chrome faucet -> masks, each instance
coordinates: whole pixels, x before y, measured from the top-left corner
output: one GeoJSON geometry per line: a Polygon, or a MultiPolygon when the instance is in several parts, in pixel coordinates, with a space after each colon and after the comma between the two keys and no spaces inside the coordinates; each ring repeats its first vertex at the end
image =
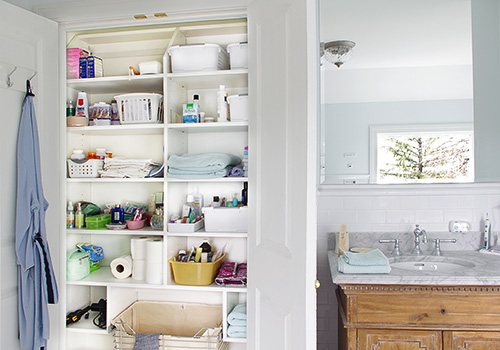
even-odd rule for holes
{"type": "Polygon", "coordinates": [[[424,229],[420,229],[418,224],[417,223],[416,227],[413,232],[415,236],[414,243],[415,241],[415,246],[413,250],[412,251],[412,255],[421,255],[423,254],[421,249],[420,246],[421,241],[420,237],[422,237],[422,242],[424,243],[428,243],[426,230],[424,229]]]}

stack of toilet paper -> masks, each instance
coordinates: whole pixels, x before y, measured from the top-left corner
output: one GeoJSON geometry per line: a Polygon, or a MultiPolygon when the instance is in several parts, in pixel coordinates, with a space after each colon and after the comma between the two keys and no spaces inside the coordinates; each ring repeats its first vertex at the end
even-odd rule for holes
{"type": "Polygon", "coordinates": [[[137,237],[131,239],[131,256],[124,256],[116,259],[111,262],[111,269],[114,276],[119,279],[126,278],[132,275],[132,279],[139,281],[144,281],[150,284],[162,284],[163,250],[163,240],[160,238],[137,237]]]}

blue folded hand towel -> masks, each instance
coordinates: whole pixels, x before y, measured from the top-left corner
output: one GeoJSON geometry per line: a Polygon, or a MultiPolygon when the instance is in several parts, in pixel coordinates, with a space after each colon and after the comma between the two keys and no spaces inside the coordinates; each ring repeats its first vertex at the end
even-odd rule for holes
{"type": "Polygon", "coordinates": [[[246,332],[246,326],[237,326],[229,325],[227,329],[227,333],[228,337],[237,338],[246,338],[247,333],[246,332]]]}
{"type": "Polygon", "coordinates": [[[175,155],[171,155],[167,163],[168,167],[190,172],[211,172],[224,169],[229,166],[234,166],[241,163],[241,159],[238,157],[230,154],[218,153],[207,153],[205,154],[184,154],[180,156],[175,155]]]}
{"type": "Polygon", "coordinates": [[[244,304],[238,304],[229,314],[227,318],[227,320],[230,325],[241,326],[246,326],[247,322],[247,319],[246,304],[242,303],[244,304]]]}
{"type": "Polygon", "coordinates": [[[347,274],[379,274],[390,273],[391,268],[388,262],[386,265],[352,265],[347,262],[345,255],[343,255],[338,257],[338,271],[347,274]]]}
{"type": "Polygon", "coordinates": [[[378,249],[374,249],[374,250],[364,253],[344,252],[345,259],[349,265],[366,266],[385,265],[389,265],[389,261],[387,257],[378,249]]]}

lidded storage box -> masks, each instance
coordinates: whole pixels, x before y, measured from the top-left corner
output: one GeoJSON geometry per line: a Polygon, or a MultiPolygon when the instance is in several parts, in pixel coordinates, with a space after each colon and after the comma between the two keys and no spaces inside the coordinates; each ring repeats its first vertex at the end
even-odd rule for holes
{"type": "Polygon", "coordinates": [[[248,119],[249,111],[248,94],[241,94],[237,95],[233,95],[226,97],[229,104],[230,118],[231,121],[247,121],[248,119]]]}
{"type": "Polygon", "coordinates": [[[248,232],[248,207],[203,207],[202,212],[204,213],[205,229],[206,232],[248,232]]]}
{"type": "Polygon", "coordinates": [[[245,42],[230,44],[226,47],[230,58],[230,69],[248,69],[248,44],[249,43],[245,42]]]}
{"type": "Polygon", "coordinates": [[[96,215],[88,216],[85,221],[87,230],[88,229],[106,229],[106,224],[110,224],[111,222],[111,214],[100,214],[96,215]]]}
{"type": "Polygon", "coordinates": [[[173,46],[167,50],[171,58],[171,65],[173,73],[193,71],[202,71],[223,70],[228,69],[228,56],[225,50],[217,44],[189,44],[173,46]]]}
{"type": "Polygon", "coordinates": [[[75,281],[80,280],[84,278],[90,274],[90,256],[89,252],[79,250],[75,250],[68,254],[67,261],[67,281],[75,281]]]}
{"type": "Polygon", "coordinates": [[[129,94],[120,95],[113,97],[116,98],[119,117],[122,124],[133,123],[152,123],[161,122],[161,105],[162,95],[154,93],[133,93],[129,94]]]}
{"type": "Polygon", "coordinates": [[[164,350],[189,349],[207,350],[224,348],[222,340],[222,306],[205,304],[144,301],[136,301],[117,316],[111,322],[116,328],[114,335],[116,349],[133,349],[135,342],[135,334],[140,333],[144,334],[159,333],[159,348],[164,350]]]}

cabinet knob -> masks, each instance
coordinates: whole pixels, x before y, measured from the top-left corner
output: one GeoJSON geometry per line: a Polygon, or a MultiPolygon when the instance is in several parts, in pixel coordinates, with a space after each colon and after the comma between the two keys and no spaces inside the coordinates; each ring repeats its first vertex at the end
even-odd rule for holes
{"type": "Polygon", "coordinates": [[[320,284],[321,285],[319,280],[315,280],[315,289],[316,289],[320,288],[320,284]]]}

